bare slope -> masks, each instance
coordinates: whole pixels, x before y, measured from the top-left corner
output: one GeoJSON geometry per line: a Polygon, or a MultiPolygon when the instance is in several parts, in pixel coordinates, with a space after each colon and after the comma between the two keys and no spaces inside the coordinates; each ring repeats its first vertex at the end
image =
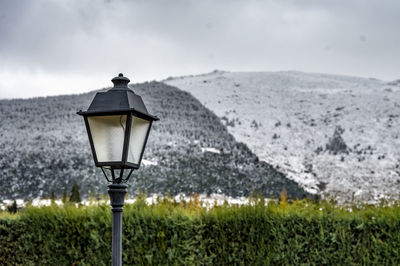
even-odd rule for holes
{"type": "MultiPolygon", "coordinates": [[[[292,197],[302,197],[308,194],[294,182],[288,179],[265,162],[259,162],[257,157],[243,144],[239,143],[231,136],[215,114],[208,110],[197,100],[188,93],[162,83],[153,82],[135,85],[133,90],[142,96],[150,111],[162,119],[154,125],[144,157],[145,163],[140,170],[134,173],[130,181],[130,193],[136,194],[140,189],[148,193],[213,193],[221,193],[232,196],[250,195],[256,189],[265,195],[277,197],[284,187],[292,197]]],[[[81,193],[85,195],[92,193],[105,192],[106,186],[103,174],[94,167],[82,118],[75,114],[77,110],[87,108],[95,93],[20,100],[0,100],[0,198],[26,198],[50,196],[52,191],[60,197],[65,187],[69,191],[75,181],[81,188],[81,193]]]]}
{"type": "Polygon", "coordinates": [[[337,196],[341,200],[354,198],[366,201],[376,201],[384,197],[397,198],[400,190],[400,81],[388,83],[374,79],[295,72],[253,72],[245,73],[216,71],[204,75],[167,79],[166,83],[191,93],[207,107],[217,114],[237,140],[243,142],[264,161],[272,165],[300,184],[309,191],[327,196],[337,196]]]}

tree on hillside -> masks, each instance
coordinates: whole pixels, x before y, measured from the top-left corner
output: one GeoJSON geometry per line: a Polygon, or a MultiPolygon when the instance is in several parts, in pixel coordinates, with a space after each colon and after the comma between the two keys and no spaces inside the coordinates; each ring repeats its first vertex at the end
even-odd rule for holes
{"type": "Polygon", "coordinates": [[[7,206],[7,208],[8,212],[12,213],[16,213],[18,210],[17,204],[15,199],[13,203],[11,206],[7,206]]]}
{"type": "Polygon", "coordinates": [[[81,201],[81,199],[79,191],[79,186],[75,183],[72,188],[71,193],[70,200],[71,202],[80,203],[81,201]]]}
{"type": "Polygon", "coordinates": [[[51,193],[50,199],[51,201],[52,206],[54,203],[55,205],[55,195],[53,190],[51,193]]]}
{"type": "Polygon", "coordinates": [[[64,189],[62,196],[62,202],[65,204],[68,200],[67,190],[65,186],[64,189]]]}
{"type": "Polygon", "coordinates": [[[342,137],[342,133],[343,134],[345,130],[340,126],[336,126],[334,133],[332,138],[329,139],[329,143],[327,144],[326,145],[326,150],[328,150],[330,154],[336,155],[342,153],[349,154],[349,150],[348,147],[342,137]]]}

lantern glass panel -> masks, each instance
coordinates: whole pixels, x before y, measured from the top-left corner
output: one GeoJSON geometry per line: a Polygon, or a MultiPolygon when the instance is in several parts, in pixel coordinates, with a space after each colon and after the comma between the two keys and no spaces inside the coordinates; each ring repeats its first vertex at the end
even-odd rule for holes
{"type": "Polygon", "coordinates": [[[148,130],[149,130],[150,123],[151,122],[134,116],[132,118],[132,125],[130,134],[130,138],[129,145],[127,161],[130,163],[139,164],[140,159],[146,138],[148,130]]]}
{"type": "Polygon", "coordinates": [[[105,162],[122,161],[122,156],[124,143],[124,139],[126,124],[127,115],[114,115],[110,116],[96,116],[88,117],[88,121],[93,142],[98,163],[99,162],[105,162]]]}

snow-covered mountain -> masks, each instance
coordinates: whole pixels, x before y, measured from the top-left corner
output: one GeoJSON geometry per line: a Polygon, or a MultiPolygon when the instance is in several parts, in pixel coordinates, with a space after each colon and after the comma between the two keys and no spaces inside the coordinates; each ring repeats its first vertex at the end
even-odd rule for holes
{"type": "MultiPolygon", "coordinates": [[[[170,195],[200,193],[209,194],[216,193],[234,197],[248,196],[257,191],[268,197],[279,197],[280,192],[285,188],[289,197],[311,196],[295,183],[266,163],[259,160],[257,156],[245,145],[236,141],[216,115],[206,108],[190,94],[168,85],[156,82],[133,85],[133,90],[142,96],[150,112],[161,118],[154,125],[147,144],[142,167],[132,175],[129,181],[129,194],[136,194],[139,190],[149,193],[170,193],[170,195]]],[[[106,183],[102,172],[94,167],[83,119],[75,113],[80,109],[85,110],[93,98],[95,92],[78,95],[69,95],[28,99],[0,100],[0,199],[4,199],[49,197],[53,191],[59,198],[65,189],[70,190],[73,184],[77,183],[81,189],[81,195],[106,193],[106,183]]]]}
{"type": "Polygon", "coordinates": [[[400,81],[388,82],[372,79],[322,74],[313,74],[290,71],[280,72],[233,72],[215,71],[208,74],[167,79],[164,82],[189,92],[215,113],[238,141],[246,143],[255,154],[298,183],[310,192],[319,193],[324,197],[333,197],[341,201],[354,199],[370,202],[376,202],[383,198],[398,198],[400,189],[400,81]]]}

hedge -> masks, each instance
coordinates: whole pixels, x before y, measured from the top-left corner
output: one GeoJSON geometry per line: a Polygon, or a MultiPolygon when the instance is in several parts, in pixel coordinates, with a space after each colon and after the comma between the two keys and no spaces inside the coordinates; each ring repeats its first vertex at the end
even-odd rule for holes
{"type": "MultiPolygon", "coordinates": [[[[339,265],[400,265],[400,208],[398,204],[391,206],[367,206],[346,208],[327,203],[314,203],[306,201],[296,201],[290,204],[283,202],[271,202],[266,205],[263,200],[254,200],[249,204],[240,206],[226,204],[205,209],[195,200],[184,203],[177,203],[171,200],[160,200],[157,204],[149,205],[139,199],[136,203],[125,206],[123,216],[123,264],[128,265],[297,265],[301,264],[312,265],[334,264],[339,265]]],[[[111,251],[111,209],[106,205],[84,207],[84,206],[65,205],[61,207],[55,206],[38,208],[29,207],[15,215],[0,214],[0,265],[110,265],[111,251]]]]}

